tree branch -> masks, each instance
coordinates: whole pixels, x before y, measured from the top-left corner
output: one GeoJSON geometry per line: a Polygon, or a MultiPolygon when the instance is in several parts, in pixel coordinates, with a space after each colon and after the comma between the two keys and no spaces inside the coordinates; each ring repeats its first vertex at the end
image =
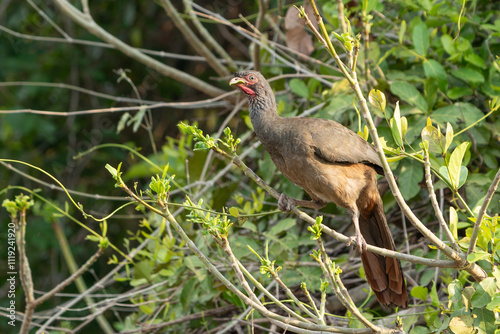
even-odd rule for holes
{"type": "MultiPolygon", "coordinates": [[[[158,72],[164,75],[194,88],[210,96],[215,97],[225,93],[225,91],[215,87],[195,77],[170,66],[164,64],[148,56],[136,49],[123,42],[97,24],[87,15],[76,8],[66,0],[54,0],[54,2],[60,10],[78,24],[97,37],[110,44],[127,56],[135,60],[140,62],[158,72]]],[[[234,97],[228,96],[227,99],[233,101],[234,97]]]]}
{"type": "Polygon", "coordinates": [[[170,0],[161,0],[161,4],[180,32],[194,49],[195,49],[197,53],[205,58],[210,66],[222,77],[230,75],[230,73],[227,68],[225,68],[213,54],[200,40],[194,33],[191,29],[181,17],[176,9],[172,4],[170,0]]]}
{"type": "Polygon", "coordinates": [[[475,249],[477,243],[477,239],[479,235],[479,231],[483,218],[486,213],[487,208],[499,184],[500,180],[500,168],[497,172],[493,181],[489,188],[485,198],[481,207],[475,223],[474,229],[472,234],[467,255],[471,254],[475,249]]]}

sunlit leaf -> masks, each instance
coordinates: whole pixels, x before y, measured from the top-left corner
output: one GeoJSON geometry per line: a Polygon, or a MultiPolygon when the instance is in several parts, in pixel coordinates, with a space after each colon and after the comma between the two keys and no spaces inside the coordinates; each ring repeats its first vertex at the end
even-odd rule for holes
{"type": "Polygon", "coordinates": [[[429,146],[429,151],[433,153],[438,153],[443,154],[444,150],[445,141],[440,131],[435,127],[431,125],[428,125],[422,129],[421,136],[422,140],[424,140],[428,142],[429,146]]]}
{"type": "Polygon", "coordinates": [[[407,25],[405,20],[402,20],[400,27],[399,34],[398,32],[399,42],[401,44],[403,44],[405,33],[406,33],[407,25]]]}
{"type": "Polygon", "coordinates": [[[450,209],[449,213],[450,217],[449,220],[450,230],[455,240],[459,239],[458,238],[458,216],[456,211],[454,207],[450,205],[450,209]]]}
{"type": "Polygon", "coordinates": [[[385,112],[386,105],[386,101],[385,94],[379,90],[375,89],[372,89],[369,94],[369,101],[372,106],[378,110],[382,112],[385,112]]]}
{"type": "MultiPolygon", "coordinates": [[[[452,185],[455,189],[459,189],[459,183],[460,177],[463,172],[461,170],[461,165],[466,151],[469,145],[469,142],[465,142],[456,147],[451,155],[449,160],[448,169],[450,180],[452,185]]],[[[466,178],[466,173],[465,176],[466,178]]]]}
{"type": "Polygon", "coordinates": [[[411,289],[411,296],[412,296],[421,300],[425,302],[427,298],[428,294],[428,288],[426,287],[421,286],[417,286],[411,289]]]}

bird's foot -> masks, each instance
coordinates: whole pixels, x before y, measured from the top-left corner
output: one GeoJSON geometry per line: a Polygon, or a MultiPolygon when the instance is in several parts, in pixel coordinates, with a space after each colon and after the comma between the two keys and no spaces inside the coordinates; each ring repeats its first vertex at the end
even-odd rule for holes
{"type": "Polygon", "coordinates": [[[367,251],[367,244],[363,236],[359,233],[355,235],[350,237],[347,243],[347,246],[349,246],[353,243],[351,242],[356,242],[358,250],[359,250],[360,254],[362,254],[367,251]]]}
{"type": "Polygon", "coordinates": [[[285,193],[281,193],[281,194],[278,200],[278,206],[279,210],[286,212],[290,212],[293,204],[294,205],[295,204],[293,199],[289,198],[285,193]]]}

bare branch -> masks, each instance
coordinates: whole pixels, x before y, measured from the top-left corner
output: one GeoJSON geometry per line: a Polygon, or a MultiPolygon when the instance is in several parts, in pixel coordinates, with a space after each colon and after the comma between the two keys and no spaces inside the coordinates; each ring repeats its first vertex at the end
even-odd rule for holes
{"type": "MultiPolygon", "coordinates": [[[[53,0],[59,9],[77,23],[99,38],[110,44],[127,56],[140,62],[158,72],[166,76],[179,81],[187,85],[197,89],[206,94],[213,97],[221,95],[225,93],[225,91],[208,84],[200,79],[158,61],[131,47],[114,36],[105,30],[83,13],[76,8],[66,0],[53,0]]],[[[229,101],[234,99],[230,96],[228,96],[229,101]]]]}
{"type": "Polygon", "coordinates": [[[488,206],[500,182],[500,168],[497,172],[493,181],[489,188],[485,198],[477,216],[470,242],[469,247],[467,254],[468,255],[474,252],[477,243],[477,239],[479,235],[479,230],[488,206]]]}

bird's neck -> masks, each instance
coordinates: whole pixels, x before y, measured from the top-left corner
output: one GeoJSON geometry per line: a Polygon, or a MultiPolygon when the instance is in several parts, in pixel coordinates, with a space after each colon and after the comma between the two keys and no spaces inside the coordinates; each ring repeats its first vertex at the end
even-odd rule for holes
{"type": "Polygon", "coordinates": [[[277,106],[273,95],[273,98],[259,100],[255,100],[250,102],[250,116],[253,127],[256,134],[264,145],[268,142],[272,140],[274,132],[276,131],[276,126],[282,118],[278,115],[277,110],[277,106]]]}

